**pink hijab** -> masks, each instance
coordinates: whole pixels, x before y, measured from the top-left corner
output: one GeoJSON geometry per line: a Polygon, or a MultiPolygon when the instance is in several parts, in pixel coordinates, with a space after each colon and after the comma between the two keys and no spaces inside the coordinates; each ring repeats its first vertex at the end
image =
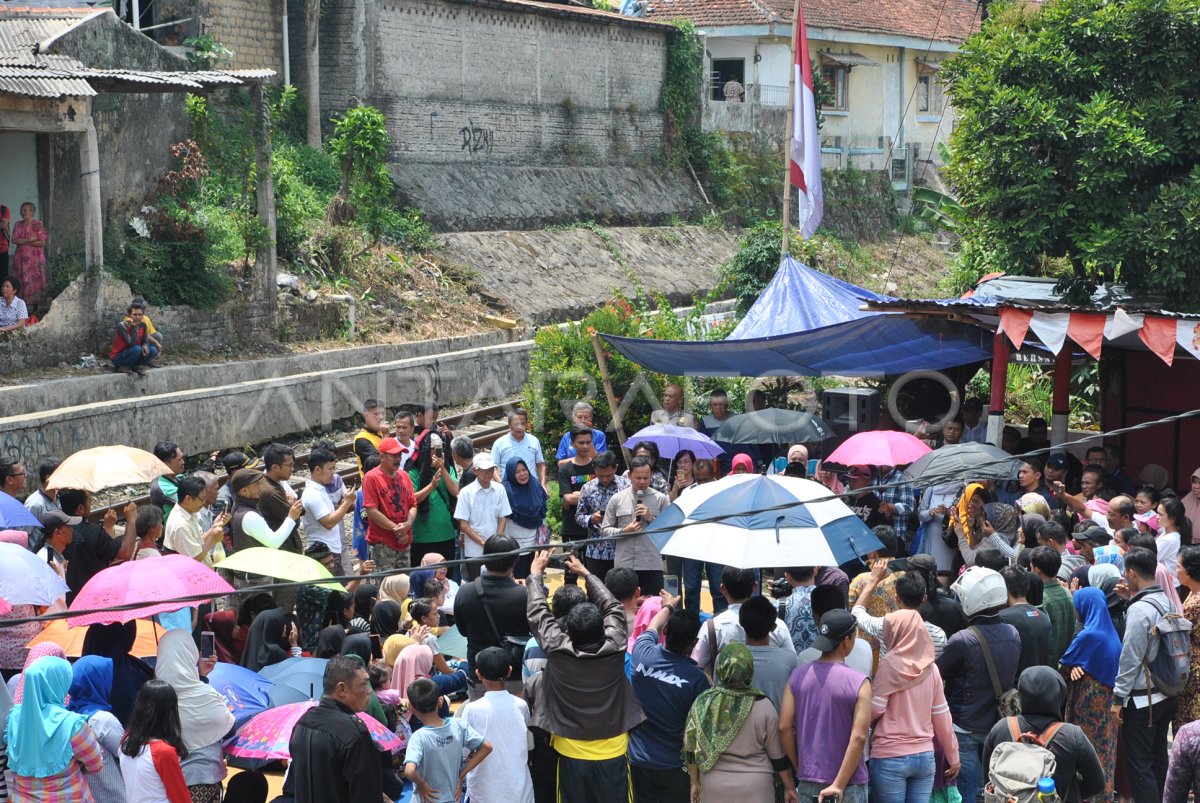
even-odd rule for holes
{"type": "Polygon", "coordinates": [[[731,475],[739,467],[744,468],[746,473],[755,474],[753,461],[751,457],[744,453],[739,453],[734,455],[731,461],[731,475]]]}
{"type": "Polygon", "coordinates": [[[1155,579],[1156,583],[1162,587],[1165,594],[1171,603],[1175,613],[1183,615],[1183,606],[1175,586],[1175,582],[1164,564],[1160,562],[1157,565],[1155,579]]]}
{"type": "Polygon", "coordinates": [[[14,704],[19,704],[23,697],[24,669],[28,669],[33,662],[43,657],[52,656],[66,659],[65,652],[59,644],[52,642],[43,642],[32,647],[29,651],[21,674],[18,678],[16,687],[12,696],[14,704]]]}
{"type": "Polygon", "coordinates": [[[886,697],[914,686],[923,679],[935,662],[935,648],[924,622],[916,610],[899,610],[888,614],[884,617],[883,641],[888,651],[880,660],[873,685],[873,692],[876,697],[886,697]]]}
{"type": "Polygon", "coordinates": [[[433,666],[433,652],[426,646],[417,644],[406,647],[399,655],[393,668],[390,686],[399,692],[402,697],[406,697],[409,685],[416,680],[430,677],[433,666]]]}
{"type": "Polygon", "coordinates": [[[0,543],[7,543],[16,544],[28,549],[28,533],[22,531],[10,529],[0,530],[0,543]]]}
{"type": "MultiPolygon", "coordinates": [[[[647,599],[639,609],[636,615],[632,632],[627,642],[627,651],[631,653],[637,638],[649,628],[649,624],[657,613],[661,610],[662,602],[661,597],[654,596],[647,599]]],[[[659,639],[660,643],[665,642],[665,633],[661,633],[659,639]]]]}

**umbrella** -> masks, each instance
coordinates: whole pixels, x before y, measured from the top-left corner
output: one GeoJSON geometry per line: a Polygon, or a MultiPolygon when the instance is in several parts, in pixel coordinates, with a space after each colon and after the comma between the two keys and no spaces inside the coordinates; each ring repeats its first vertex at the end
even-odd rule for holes
{"type": "Polygon", "coordinates": [[[961,443],[945,445],[924,455],[911,464],[904,472],[904,481],[960,479],[966,481],[980,479],[1008,480],[1016,477],[1022,461],[999,448],[985,443],[961,443]]]}
{"type": "Polygon", "coordinates": [[[171,473],[171,468],[148,451],[117,445],[97,447],[76,452],[65,459],[45,483],[48,490],[71,489],[98,491],[106,488],[147,483],[162,475],[171,473]]]}
{"type": "Polygon", "coordinates": [[[120,623],[190,607],[188,603],[159,601],[201,594],[219,596],[232,593],[234,589],[211,569],[194,559],[180,554],[173,554],[145,561],[131,561],[104,569],[88,580],[69,607],[68,611],[82,611],[136,604],[133,608],[72,616],[67,621],[73,626],[120,623]]]}
{"type": "Polygon", "coordinates": [[[47,562],[20,545],[0,542],[0,597],[12,604],[52,605],[69,591],[67,583],[47,562]]]}
{"type": "Polygon", "coordinates": [[[654,443],[658,448],[661,458],[672,458],[683,450],[691,450],[697,458],[714,458],[724,453],[724,449],[707,436],[693,428],[670,425],[656,424],[644,427],[624,442],[624,447],[631,449],[639,442],[646,441],[654,443]]]}
{"type": "MultiPolygon", "coordinates": [[[[235,737],[223,748],[227,754],[243,758],[273,760],[290,758],[290,738],[292,731],[304,713],[316,705],[314,701],[305,701],[264,711],[251,719],[239,729],[235,737]]],[[[358,714],[366,726],[377,749],[397,752],[406,746],[406,741],[363,711],[358,714]]]]}
{"type": "Polygon", "coordinates": [[[653,521],[650,537],[664,554],[743,568],[786,566],[837,566],[882,547],[878,538],[848,506],[820,483],[781,475],[762,476],[749,474],[731,476],[690,489],[653,521]]]}
{"type": "Polygon", "coordinates": [[[285,686],[277,686],[256,672],[235,664],[218,662],[207,676],[209,684],[223,696],[229,709],[234,715],[238,728],[255,715],[271,708],[310,700],[306,694],[285,686]]]}
{"type": "Polygon", "coordinates": [[[291,657],[281,662],[263,667],[259,674],[277,686],[284,686],[298,691],[314,701],[323,693],[323,678],[328,659],[305,657],[291,657]]]}
{"type": "MultiPolygon", "coordinates": [[[[58,619],[50,622],[40,634],[28,642],[27,647],[32,647],[45,641],[60,644],[68,658],[82,657],[83,643],[88,627],[69,627],[66,620],[58,619]]],[[[148,620],[140,619],[136,621],[137,634],[134,645],[129,654],[139,658],[153,657],[157,655],[158,641],[167,631],[163,627],[148,620]]]]}
{"type": "Polygon", "coordinates": [[[41,527],[41,523],[18,499],[4,492],[0,492],[0,529],[4,529],[20,527],[41,527]]]}
{"type": "MultiPolygon", "coordinates": [[[[262,575],[293,582],[305,582],[331,579],[332,575],[320,562],[306,556],[277,549],[262,547],[254,547],[240,550],[214,566],[218,569],[262,575]]],[[[333,581],[317,585],[337,590],[345,590],[339,582],[333,581]]]]}
{"type": "Polygon", "coordinates": [[[733,416],[726,420],[711,436],[714,441],[731,444],[785,444],[822,442],[836,437],[832,426],[822,418],[805,412],[776,408],[765,409],[733,416]]]}
{"type": "Polygon", "coordinates": [[[846,440],[826,458],[825,462],[846,466],[860,465],[877,466],[890,466],[907,465],[932,451],[929,446],[914,436],[904,432],[884,430],[857,433],[846,440]]]}

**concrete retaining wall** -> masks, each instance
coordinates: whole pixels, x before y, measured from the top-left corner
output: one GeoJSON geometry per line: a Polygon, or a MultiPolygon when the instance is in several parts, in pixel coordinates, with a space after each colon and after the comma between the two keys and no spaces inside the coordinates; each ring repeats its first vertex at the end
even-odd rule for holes
{"type": "MultiPolygon", "coordinates": [[[[118,443],[149,449],[160,439],[174,439],[187,454],[265,441],[316,428],[327,429],[334,421],[352,416],[368,397],[382,398],[392,405],[434,397],[445,405],[473,405],[518,394],[528,376],[532,340],[493,345],[481,351],[473,348],[436,354],[448,341],[433,341],[408,345],[434,355],[376,362],[369,359],[368,349],[357,349],[364,363],[353,367],[332,368],[330,364],[345,364],[347,351],[289,359],[309,359],[308,372],[283,377],[236,381],[237,364],[179,369],[195,373],[220,372],[225,380],[212,386],[47,409],[0,419],[0,452],[32,466],[48,455],[61,457],[83,448],[118,443]]],[[[106,389],[90,389],[84,396],[103,399],[106,389]]],[[[42,390],[42,399],[56,399],[42,390]]],[[[54,382],[37,386],[43,390],[54,382]]],[[[1,400],[0,408],[11,409],[1,400]]]]}

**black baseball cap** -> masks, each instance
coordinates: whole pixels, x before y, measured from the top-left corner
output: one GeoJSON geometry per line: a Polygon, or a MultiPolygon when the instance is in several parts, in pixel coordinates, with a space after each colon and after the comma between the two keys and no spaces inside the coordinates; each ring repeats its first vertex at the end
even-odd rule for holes
{"type": "Polygon", "coordinates": [[[83,519],[77,516],[69,516],[61,511],[53,510],[45,513],[40,519],[43,531],[48,534],[62,526],[66,525],[71,526],[76,526],[82,523],[83,519]]]}
{"type": "Polygon", "coordinates": [[[1103,528],[1098,526],[1094,526],[1073,534],[1072,537],[1074,541],[1087,541],[1102,546],[1109,544],[1112,539],[1112,535],[1103,528]]]}
{"type": "Polygon", "coordinates": [[[476,654],[475,659],[475,666],[477,671],[482,678],[492,681],[500,681],[508,679],[510,672],[510,664],[509,657],[505,650],[499,647],[488,647],[476,654]]]}
{"type": "Polygon", "coordinates": [[[1054,454],[1047,458],[1045,465],[1059,470],[1063,470],[1069,468],[1069,461],[1065,454],[1057,453],[1059,454],[1054,454]]]}
{"type": "Polygon", "coordinates": [[[856,626],[855,620],[851,612],[845,609],[833,609],[822,615],[817,636],[811,645],[824,654],[835,648],[848,636],[853,632],[856,626]]]}

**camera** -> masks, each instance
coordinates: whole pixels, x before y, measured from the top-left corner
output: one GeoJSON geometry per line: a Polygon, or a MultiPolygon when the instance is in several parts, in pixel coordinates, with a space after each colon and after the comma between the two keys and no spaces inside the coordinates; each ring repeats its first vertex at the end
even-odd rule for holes
{"type": "Polygon", "coordinates": [[[792,587],[785,577],[777,577],[772,580],[768,588],[770,596],[776,599],[780,599],[790,596],[792,592],[792,587]]]}
{"type": "Polygon", "coordinates": [[[550,556],[549,561],[549,567],[564,570],[566,569],[567,560],[571,556],[568,554],[555,554],[550,556]]]}

